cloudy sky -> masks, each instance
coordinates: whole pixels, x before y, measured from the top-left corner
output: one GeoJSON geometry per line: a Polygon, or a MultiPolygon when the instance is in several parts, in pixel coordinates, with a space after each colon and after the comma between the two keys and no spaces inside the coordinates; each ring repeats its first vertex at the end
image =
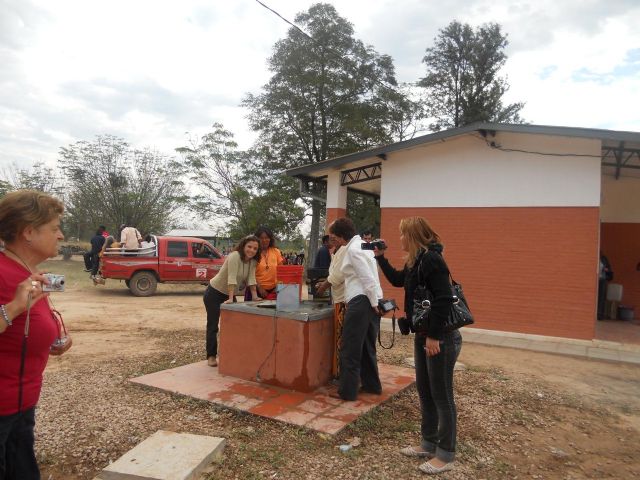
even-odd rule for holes
{"type": "MultiPolygon", "coordinates": [[[[253,0],[112,0],[104,3],[91,0],[0,0],[0,168],[15,163],[25,167],[40,160],[54,166],[59,147],[107,133],[121,136],[137,147],[152,147],[168,154],[186,143],[187,133],[202,136],[213,122],[221,122],[236,135],[241,147],[249,147],[256,136],[246,127],[245,112],[239,105],[246,92],[257,93],[270,76],[265,64],[274,43],[285,36],[289,26],[253,0]]],[[[640,131],[640,0],[332,0],[339,14],[353,23],[357,37],[380,52],[393,57],[399,82],[414,82],[425,74],[421,59],[439,29],[454,19],[474,25],[498,21],[509,35],[508,60],[505,72],[511,85],[506,101],[526,101],[523,117],[531,123],[640,131]]],[[[268,5],[290,20],[316,2],[304,0],[263,0],[268,5]]]]}

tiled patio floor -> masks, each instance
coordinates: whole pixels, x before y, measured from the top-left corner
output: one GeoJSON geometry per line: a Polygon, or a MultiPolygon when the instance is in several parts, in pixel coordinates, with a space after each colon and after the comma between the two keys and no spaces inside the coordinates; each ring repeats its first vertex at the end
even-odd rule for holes
{"type": "Polygon", "coordinates": [[[414,370],[408,368],[379,364],[379,372],[383,387],[382,395],[360,394],[357,401],[347,402],[329,397],[329,393],[336,390],[335,386],[321,387],[312,392],[304,393],[252,382],[219,374],[217,368],[208,367],[206,361],[195,363],[131,379],[132,382],[196,398],[268,418],[330,434],[335,434],[362,415],[374,408],[414,383],[414,370]]]}
{"type": "Polygon", "coordinates": [[[596,339],[621,343],[626,344],[640,345],[640,320],[636,319],[627,321],[619,320],[604,320],[596,322],[596,339]]]}

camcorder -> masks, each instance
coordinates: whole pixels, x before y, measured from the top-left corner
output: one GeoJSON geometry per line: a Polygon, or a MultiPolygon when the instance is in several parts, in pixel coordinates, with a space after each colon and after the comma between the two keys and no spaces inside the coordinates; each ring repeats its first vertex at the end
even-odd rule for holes
{"type": "Polygon", "coordinates": [[[65,287],[65,276],[56,274],[48,273],[43,276],[48,279],[49,283],[42,283],[42,292],[64,292],[65,287]]]}
{"type": "Polygon", "coordinates": [[[368,242],[363,242],[360,247],[364,250],[372,250],[372,251],[376,248],[378,248],[378,250],[385,250],[387,247],[384,241],[380,239],[379,239],[368,242]]]}

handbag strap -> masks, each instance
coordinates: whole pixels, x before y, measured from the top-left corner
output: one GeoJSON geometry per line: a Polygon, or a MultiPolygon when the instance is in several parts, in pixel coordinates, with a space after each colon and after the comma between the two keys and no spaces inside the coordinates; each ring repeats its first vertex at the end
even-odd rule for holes
{"type": "MultiPolygon", "coordinates": [[[[424,258],[424,256],[429,250],[434,251],[440,255],[442,256],[443,255],[435,250],[433,250],[429,249],[427,245],[427,248],[422,255],[420,259],[420,263],[418,273],[420,277],[421,273],[422,267],[422,262],[424,258]]],[[[451,271],[447,263],[447,269],[449,274],[449,278],[451,282],[451,285],[454,286],[461,285],[457,282],[456,282],[452,275],[451,271]]]]}

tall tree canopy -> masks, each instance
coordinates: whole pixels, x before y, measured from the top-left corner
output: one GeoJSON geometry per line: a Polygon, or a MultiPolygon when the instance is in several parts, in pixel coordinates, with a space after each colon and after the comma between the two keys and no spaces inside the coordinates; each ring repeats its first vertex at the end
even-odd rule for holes
{"type": "Polygon", "coordinates": [[[47,166],[42,162],[37,162],[30,167],[19,167],[14,164],[7,168],[2,173],[2,183],[7,191],[19,189],[31,189],[36,190],[57,196],[59,198],[64,199],[64,188],[62,180],[53,168],[47,166]]]}
{"type": "Polygon", "coordinates": [[[502,34],[500,25],[495,23],[486,24],[474,29],[469,25],[454,21],[446,27],[440,30],[433,47],[427,49],[423,62],[426,66],[427,75],[419,81],[419,85],[427,89],[427,114],[435,120],[431,125],[431,130],[437,130],[461,126],[480,121],[522,123],[519,113],[525,104],[521,102],[504,105],[502,99],[509,86],[506,79],[497,75],[507,59],[504,49],[508,45],[507,36],[502,34]]]}
{"type": "Polygon", "coordinates": [[[133,224],[141,231],[162,233],[171,226],[176,209],[186,201],[180,164],[172,159],[153,151],[134,149],[121,138],[104,135],[91,142],[80,141],[60,149],[59,163],[67,179],[66,207],[79,231],[86,225],[93,227],[102,224],[114,229],[121,223],[133,224]]]}
{"type": "Polygon", "coordinates": [[[247,152],[239,150],[232,133],[224,128],[222,124],[215,123],[211,131],[199,139],[191,141],[189,146],[176,149],[184,157],[190,179],[198,188],[201,193],[192,198],[192,207],[204,219],[210,221],[224,221],[223,232],[233,238],[240,238],[255,231],[259,225],[267,225],[282,238],[291,238],[296,235],[296,227],[303,217],[303,209],[295,203],[295,199],[288,195],[286,189],[277,188],[277,183],[268,188],[270,176],[259,167],[260,162],[255,162],[256,152],[247,152]]]}
{"type": "MultiPolygon", "coordinates": [[[[392,58],[379,54],[371,47],[354,38],[353,26],[338,14],[332,5],[320,3],[311,6],[309,10],[296,16],[295,21],[309,36],[294,27],[288,31],[287,37],[277,42],[268,63],[272,76],[259,95],[248,94],[243,103],[250,111],[250,127],[260,132],[260,143],[266,153],[265,171],[275,171],[324,160],[392,141],[392,136],[389,129],[389,103],[395,98],[383,93],[385,84],[396,85],[392,58]]],[[[312,219],[310,238],[310,253],[314,254],[316,249],[321,211],[321,201],[311,199],[312,219]]],[[[295,196],[297,187],[291,180],[281,182],[280,188],[287,187],[295,196]]]]}

